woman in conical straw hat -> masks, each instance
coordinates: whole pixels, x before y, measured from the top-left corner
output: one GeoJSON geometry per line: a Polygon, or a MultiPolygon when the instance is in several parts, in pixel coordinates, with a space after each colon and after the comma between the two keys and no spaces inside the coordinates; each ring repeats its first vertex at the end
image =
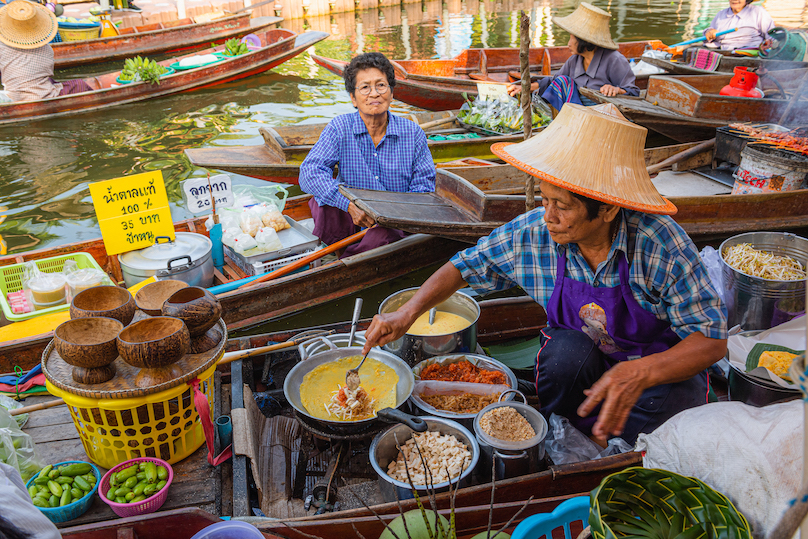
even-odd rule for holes
{"type": "Polygon", "coordinates": [[[42,6],[28,1],[14,1],[0,8],[0,75],[6,92],[12,101],[32,101],[92,90],[87,83],[79,79],[58,83],[53,79],[54,67],[54,52],[49,44],[58,31],[58,24],[54,13],[42,6]]]}
{"type": "MultiPolygon", "coordinates": [[[[552,22],[570,34],[568,46],[573,54],[554,77],[544,77],[531,84],[534,99],[543,98],[559,111],[566,102],[578,104],[595,105],[595,103],[581,96],[578,92],[579,86],[597,90],[607,96],[625,94],[631,96],[639,96],[639,89],[635,83],[635,78],[628,61],[618,50],[618,46],[611,38],[609,27],[610,14],[586,2],[581,2],[573,13],[565,17],[554,17],[552,22]]],[[[515,96],[521,92],[521,85],[515,84],[508,87],[508,93],[515,96]]]]}
{"type": "Polygon", "coordinates": [[[376,316],[366,334],[365,349],[401,338],[416,318],[466,285],[485,293],[519,286],[546,309],[548,325],[542,332],[536,367],[536,385],[542,413],[565,416],[578,428],[601,443],[617,435],[632,444],[640,432],[650,432],[679,411],[705,403],[708,390],[706,368],[723,357],[726,350],[726,310],[712,284],[694,243],[670,216],[677,208],[656,191],[644,166],[643,151],[647,130],[625,120],[613,106],[585,107],[569,103],[545,131],[519,144],[495,144],[491,150],[510,164],[540,179],[541,207],[524,214],[478,241],[477,245],[460,252],[429,278],[409,302],[393,313],[376,316]]]}

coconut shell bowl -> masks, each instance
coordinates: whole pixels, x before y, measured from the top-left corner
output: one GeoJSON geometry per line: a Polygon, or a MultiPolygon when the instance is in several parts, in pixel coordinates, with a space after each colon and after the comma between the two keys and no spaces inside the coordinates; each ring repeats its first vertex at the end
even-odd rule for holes
{"type": "Polygon", "coordinates": [[[139,309],[150,316],[161,316],[163,303],[178,290],[188,287],[187,283],[177,280],[161,280],[149,284],[138,290],[135,296],[135,301],[139,309]]]}
{"type": "Polygon", "coordinates": [[[68,320],[57,327],[54,334],[54,345],[61,358],[67,363],[73,366],[72,375],[74,381],[84,384],[99,384],[112,379],[115,375],[114,360],[118,357],[117,338],[124,326],[119,320],[105,317],[93,317],[68,320]]]}
{"type": "Polygon", "coordinates": [[[183,375],[182,371],[174,364],[190,350],[190,337],[188,329],[181,319],[161,316],[144,319],[133,323],[121,331],[117,339],[118,350],[122,359],[129,364],[141,369],[134,382],[137,387],[144,388],[167,382],[183,375]]]}
{"type": "Polygon", "coordinates": [[[199,287],[188,287],[177,291],[164,302],[162,308],[162,314],[183,320],[187,326],[192,340],[192,353],[202,353],[217,345],[222,337],[221,333],[213,327],[221,316],[222,312],[221,304],[215,296],[206,289],[199,287]]]}
{"type": "Polygon", "coordinates": [[[95,317],[102,317],[113,318],[119,321],[125,326],[132,321],[137,307],[133,297],[129,291],[124,288],[113,286],[97,286],[85,290],[77,294],[73,299],[69,310],[71,319],[95,317]]]}

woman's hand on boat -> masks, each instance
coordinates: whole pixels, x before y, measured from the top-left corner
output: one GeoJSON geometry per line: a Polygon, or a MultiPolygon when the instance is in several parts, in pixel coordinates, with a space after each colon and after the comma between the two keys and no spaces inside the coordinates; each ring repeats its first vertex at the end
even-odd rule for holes
{"type": "Polygon", "coordinates": [[[369,327],[365,333],[366,342],[363,348],[363,353],[367,354],[373,346],[380,346],[396,340],[402,337],[412,324],[412,319],[401,311],[375,315],[369,327]]]}
{"type": "Polygon", "coordinates": [[[512,84],[507,86],[507,91],[510,96],[514,97],[518,96],[521,92],[521,84],[512,84]]]}
{"type": "Polygon", "coordinates": [[[608,97],[611,97],[626,93],[626,91],[622,88],[606,84],[601,87],[599,91],[604,95],[608,97]]]}
{"type": "Polygon", "coordinates": [[[626,422],[633,407],[645,389],[650,387],[647,383],[647,377],[643,371],[645,364],[637,360],[619,363],[605,372],[597,382],[589,389],[583,391],[587,398],[579,407],[577,411],[579,416],[587,417],[594,411],[598,404],[603,403],[595,424],[592,429],[592,435],[596,438],[605,442],[611,436],[619,436],[622,432],[626,422]]]}
{"type": "Polygon", "coordinates": [[[352,219],[354,224],[358,226],[368,228],[374,225],[375,221],[363,211],[356,207],[356,205],[351,201],[348,206],[348,212],[352,219]]]}

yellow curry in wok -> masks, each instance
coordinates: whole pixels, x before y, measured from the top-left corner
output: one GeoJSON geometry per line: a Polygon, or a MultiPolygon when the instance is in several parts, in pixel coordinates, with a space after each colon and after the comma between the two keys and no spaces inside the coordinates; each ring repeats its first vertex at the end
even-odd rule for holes
{"type": "Polygon", "coordinates": [[[396,408],[396,388],[400,378],[392,367],[369,357],[359,371],[361,386],[353,392],[345,386],[346,371],[357,366],[363,356],[357,355],[344,358],[318,366],[304,376],[300,389],[301,402],[311,416],[320,419],[334,421],[352,421],[366,419],[375,416],[377,410],[389,407],[396,408]]]}

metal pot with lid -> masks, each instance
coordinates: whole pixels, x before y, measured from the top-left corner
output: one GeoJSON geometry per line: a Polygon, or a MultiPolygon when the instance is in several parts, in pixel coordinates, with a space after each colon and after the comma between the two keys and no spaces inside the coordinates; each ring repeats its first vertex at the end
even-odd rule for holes
{"type": "Polygon", "coordinates": [[[162,279],[173,279],[182,281],[192,286],[209,287],[213,285],[214,271],[211,240],[202,234],[187,232],[176,232],[174,242],[168,236],[158,236],[152,246],[119,255],[119,259],[126,287],[130,287],[152,276],[162,279]]]}
{"type": "Polygon", "coordinates": [[[495,479],[499,480],[541,471],[544,462],[545,450],[544,440],[548,432],[548,423],[538,410],[526,404],[526,399],[523,393],[516,390],[507,390],[500,395],[500,401],[484,408],[475,417],[473,427],[480,450],[481,465],[480,473],[487,477],[492,472],[492,461],[496,456],[496,462],[494,470],[495,479]],[[499,407],[508,407],[512,408],[525,418],[535,432],[535,436],[523,441],[508,441],[499,439],[486,433],[480,425],[481,418],[487,413],[499,407]],[[522,397],[523,403],[502,400],[509,392],[522,397]]]}

